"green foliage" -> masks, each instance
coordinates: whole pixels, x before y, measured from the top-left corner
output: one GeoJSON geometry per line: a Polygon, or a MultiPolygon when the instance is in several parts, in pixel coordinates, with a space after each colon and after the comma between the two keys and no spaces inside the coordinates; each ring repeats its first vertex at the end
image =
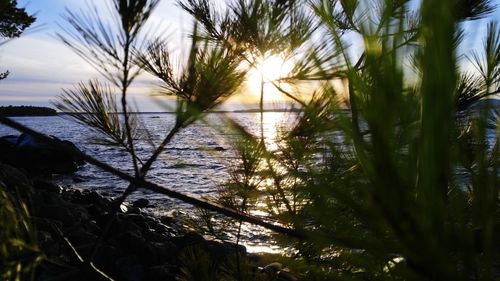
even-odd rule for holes
{"type": "MultiPolygon", "coordinates": [[[[27,14],[24,8],[17,8],[17,0],[0,0],[0,36],[2,40],[0,40],[0,45],[5,43],[12,38],[19,37],[24,31],[27,28],[32,24],[33,24],[36,19],[34,16],[27,14]]],[[[0,74],[0,80],[6,79],[11,72],[7,71],[0,74]]]]}
{"type": "Polygon", "coordinates": [[[189,57],[184,68],[174,69],[170,52],[166,46],[166,42],[155,41],[149,45],[145,53],[138,56],[138,61],[145,70],[156,77],[161,81],[161,86],[165,95],[177,97],[177,124],[184,126],[197,120],[201,114],[216,107],[237,91],[245,77],[245,71],[240,70],[241,59],[217,45],[211,45],[199,39],[195,28],[192,44],[189,57]]]}
{"type": "Polygon", "coordinates": [[[249,263],[245,256],[240,259],[228,260],[223,263],[214,261],[213,259],[207,251],[200,247],[190,247],[183,250],[180,259],[182,264],[180,270],[180,274],[177,275],[176,280],[179,281],[228,281],[232,280],[249,281],[257,281],[276,280],[271,278],[270,278],[264,273],[259,272],[249,266],[249,263]]]}
{"type": "MultiPolygon", "coordinates": [[[[497,78],[492,78],[498,66],[496,46],[497,29],[494,23],[489,25],[485,41],[484,56],[474,55],[480,77],[461,75],[456,73],[457,23],[465,18],[477,19],[488,13],[484,5],[478,3],[463,6],[473,17],[453,13],[454,1],[423,2],[418,21],[408,9],[408,1],[379,1],[373,4],[355,1],[317,1],[311,7],[320,22],[319,32],[324,35],[306,58],[314,58],[314,67],[303,68],[303,74],[289,77],[293,80],[309,77],[326,82],[333,77],[347,79],[349,86],[350,115],[337,107],[335,90],[326,84],[311,101],[301,104],[303,111],[294,126],[278,140],[278,150],[270,152],[264,147],[261,167],[252,171],[254,180],[259,183],[257,201],[249,206],[248,212],[266,202],[265,212],[281,222],[308,233],[309,239],[296,242],[297,255],[309,262],[320,264],[338,279],[353,279],[357,278],[411,280],[466,280],[470,278],[493,280],[500,252],[494,240],[500,225],[498,193],[499,179],[497,138],[486,141],[486,125],[481,117],[473,120],[466,134],[458,124],[455,110],[498,91],[497,78]],[[363,39],[363,55],[353,63],[345,39],[346,31],[358,33],[363,39]],[[409,83],[405,60],[411,57],[417,59],[417,83],[409,83]],[[467,177],[460,180],[455,176],[467,169],[467,177]],[[420,42],[419,48],[403,48],[415,43],[420,42]],[[343,138],[342,144],[335,142],[335,135],[343,138]],[[462,163],[463,155],[470,155],[468,162],[462,163]],[[312,76],[307,76],[304,70],[311,70],[312,76]],[[467,145],[461,145],[466,137],[467,145]]],[[[224,185],[235,194],[241,194],[241,180],[233,176],[231,184],[224,185]]],[[[256,143],[255,137],[242,133],[251,142],[256,143]]],[[[242,172],[246,161],[240,151],[242,172]]],[[[486,117],[487,105],[480,116],[486,117]]]]}
{"type": "Polygon", "coordinates": [[[4,190],[5,186],[0,186],[0,224],[1,228],[0,237],[0,275],[3,280],[10,281],[33,280],[35,267],[41,262],[41,253],[38,247],[35,230],[30,217],[26,204],[21,200],[12,196],[4,190]]]}
{"type": "MultiPolygon", "coordinates": [[[[100,142],[119,145],[127,148],[128,143],[126,130],[123,119],[119,115],[120,108],[115,97],[116,95],[110,87],[102,84],[98,80],[90,81],[87,84],[81,83],[72,90],[64,90],[64,94],[59,96],[59,101],[53,103],[60,111],[68,113],[70,117],[89,127],[105,137],[100,142]]],[[[138,138],[138,132],[139,122],[133,114],[129,120],[132,133],[132,138],[138,138]]]]}
{"type": "Polygon", "coordinates": [[[0,3],[0,36],[6,38],[10,38],[19,37],[23,32],[27,28],[35,21],[35,17],[27,14],[24,8],[17,8],[17,0],[2,0],[0,3]]]}
{"type": "Polygon", "coordinates": [[[181,268],[181,272],[177,278],[178,281],[212,281],[221,280],[220,277],[221,273],[216,263],[211,259],[207,252],[199,248],[187,248],[181,256],[181,260],[183,264],[181,268]]]}
{"type": "Polygon", "coordinates": [[[500,75],[500,29],[497,22],[489,22],[487,29],[487,33],[483,42],[483,48],[481,52],[475,51],[469,56],[466,57],[473,65],[477,72],[477,75],[469,74],[462,74],[459,80],[456,95],[457,108],[461,110],[465,109],[473,103],[483,98],[495,95],[499,93],[500,75]]]}
{"type": "Polygon", "coordinates": [[[128,88],[135,78],[139,73],[139,69],[133,65],[134,57],[131,50],[138,49],[142,43],[139,38],[140,33],[143,29],[145,24],[158,3],[158,0],[141,0],[137,1],[117,0],[112,0],[113,7],[110,11],[116,22],[120,23],[117,29],[113,27],[113,24],[103,18],[97,9],[90,9],[90,12],[84,13],[77,13],[67,10],[64,18],[70,27],[62,27],[63,32],[57,36],[69,47],[89,63],[109,81],[119,88],[128,88]]]}
{"type": "MultiPolygon", "coordinates": [[[[159,79],[165,95],[176,97],[176,123],[152,155],[141,167],[136,162],[136,178],[142,179],[172,137],[238,91],[248,70],[267,57],[278,54],[292,59],[296,64],[290,75],[277,81],[261,82],[261,120],[260,137],[251,134],[233,119],[227,122],[237,135],[234,146],[239,161],[229,169],[230,179],[221,188],[219,202],[241,212],[264,211],[273,219],[303,234],[303,240],[294,240],[287,236],[277,237],[296,248],[295,258],[312,269],[302,275],[307,280],[490,280],[498,277],[500,217],[499,194],[500,178],[498,128],[493,140],[486,119],[491,109],[486,105],[477,115],[460,120],[457,111],[468,107],[472,102],[499,93],[499,30],[496,23],[489,24],[483,51],[474,53],[469,58],[477,69],[477,73],[459,73],[456,53],[464,34],[459,22],[486,17],[492,10],[491,1],[422,1],[420,9],[410,10],[410,1],[393,1],[319,0],[305,3],[261,0],[233,1],[222,8],[207,0],[180,1],[180,6],[195,18],[191,47],[185,63],[178,68],[173,67],[172,54],[165,41],[153,40],[144,51],[136,43],[137,35],[155,5],[156,1],[114,1],[121,25],[118,36],[94,14],[88,18],[69,13],[68,20],[76,31],[68,34],[76,41],[63,40],[98,69],[113,84],[121,90],[125,135],[117,120],[111,122],[108,111],[117,109],[110,90],[94,81],[62,96],[61,108],[90,113],[80,119],[116,140],[127,140],[126,147],[135,160],[131,121],[127,112],[127,88],[142,68],[159,79]],[[282,130],[273,151],[265,143],[263,129],[264,83],[271,84],[301,108],[291,129],[282,130]],[[314,93],[307,99],[301,99],[300,87],[281,88],[282,83],[297,84],[308,82],[314,93]],[[340,81],[349,89],[342,94],[331,85],[340,81]],[[339,108],[340,94],[347,100],[350,108],[339,108]],[[357,43],[361,54],[357,56],[349,46],[357,43]],[[414,63],[414,72],[406,65],[414,63]],[[351,43],[353,36],[361,39],[351,43]]],[[[210,262],[206,253],[194,250],[186,253],[180,280],[224,280],[227,271],[210,262]]],[[[229,278],[242,280],[242,265],[237,258],[236,274],[229,278]]],[[[135,189],[132,183],[122,199],[135,189]]],[[[213,218],[205,212],[206,222],[213,218]]],[[[236,241],[240,238],[241,220],[236,241]]]]}

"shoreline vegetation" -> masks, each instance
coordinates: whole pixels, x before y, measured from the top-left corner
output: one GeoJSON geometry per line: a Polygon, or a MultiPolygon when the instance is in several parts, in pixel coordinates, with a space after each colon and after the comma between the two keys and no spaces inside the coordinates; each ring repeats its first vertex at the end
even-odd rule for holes
{"type": "MultiPolygon", "coordinates": [[[[260,109],[242,109],[238,110],[213,110],[205,112],[208,114],[214,114],[237,113],[261,113],[260,109]]],[[[278,108],[276,109],[266,109],[262,111],[266,113],[268,112],[287,113],[294,112],[299,113],[304,111],[298,108],[278,108]]],[[[127,112],[127,114],[176,114],[176,111],[138,111],[136,112],[127,112]]],[[[58,112],[58,115],[65,115],[86,114],[90,114],[86,112],[58,112]]],[[[123,112],[107,112],[113,114],[123,114],[123,112]]]]}
{"type": "Polygon", "coordinates": [[[25,116],[56,116],[58,112],[54,109],[48,107],[32,106],[28,106],[24,105],[20,106],[15,106],[9,105],[11,106],[0,106],[0,116],[12,117],[25,116]]]}
{"type": "MultiPolygon", "coordinates": [[[[78,114],[90,114],[86,112],[60,112],[48,107],[28,106],[30,105],[14,106],[10,105],[8,106],[0,106],[0,116],[14,117],[23,116],[34,116],[32,117],[43,116],[71,115],[78,114]]],[[[461,111],[466,111],[479,106],[489,103],[492,108],[496,108],[500,107],[500,98],[484,98],[471,103],[461,111]]],[[[215,114],[238,113],[259,113],[262,111],[257,108],[252,108],[248,109],[224,110],[214,110],[208,111],[205,113],[215,114]]],[[[291,107],[293,108],[285,108],[265,109],[261,112],[270,113],[274,112],[279,113],[300,113],[304,112],[304,109],[291,107]]],[[[139,111],[135,112],[128,112],[128,114],[142,114],[146,115],[151,114],[176,114],[176,111],[139,111]]],[[[113,114],[123,114],[123,112],[107,112],[113,114]]],[[[341,111],[350,112],[350,108],[346,108],[341,111]]]]}

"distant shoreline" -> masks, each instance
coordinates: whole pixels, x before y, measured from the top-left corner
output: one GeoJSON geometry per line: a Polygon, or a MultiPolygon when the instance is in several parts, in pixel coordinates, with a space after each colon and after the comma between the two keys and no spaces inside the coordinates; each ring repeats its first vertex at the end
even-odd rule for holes
{"type": "MultiPolygon", "coordinates": [[[[226,113],[258,113],[261,111],[258,109],[248,109],[246,110],[220,110],[208,111],[207,113],[223,114],[226,113]]],[[[266,109],[262,111],[266,113],[271,112],[284,112],[282,113],[291,112],[302,112],[302,110],[300,109],[293,108],[291,109],[266,109]]],[[[174,114],[177,112],[173,111],[149,111],[145,112],[129,112],[129,114],[174,114]]],[[[58,115],[63,115],[76,114],[74,113],[64,112],[58,112],[58,115]]],[[[88,114],[84,112],[79,112],[81,113],[76,113],[77,114],[88,114]]],[[[116,112],[118,113],[113,113],[116,114],[124,114],[121,112],[116,112]]]]}
{"type": "Polygon", "coordinates": [[[0,106],[0,116],[14,117],[31,116],[35,117],[36,116],[57,116],[58,114],[56,110],[48,107],[32,106],[0,106]]]}

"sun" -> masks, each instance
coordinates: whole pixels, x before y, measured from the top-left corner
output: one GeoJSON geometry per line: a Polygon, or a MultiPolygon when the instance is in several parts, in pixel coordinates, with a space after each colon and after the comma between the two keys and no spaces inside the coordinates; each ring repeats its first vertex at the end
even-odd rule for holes
{"type": "Polygon", "coordinates": [[[291,60],[286,60],[278,55],[273,55],[257,61],[248,73],[247,81],[248,87],[251,93],[259,97],[260,98],[262,82],[264,83],[264,95],[273,95],[279,93],[275,86],[272,86],[273,82],[280,84],[280,87],[285,87],[281,79],[288,77],[293,68],[293,64],[291,60]]]}

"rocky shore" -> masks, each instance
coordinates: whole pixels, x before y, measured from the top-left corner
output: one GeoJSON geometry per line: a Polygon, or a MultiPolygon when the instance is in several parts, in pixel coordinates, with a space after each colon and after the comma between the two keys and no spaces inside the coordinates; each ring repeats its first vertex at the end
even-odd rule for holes
{"type": "MultiPolygon", "coordinates": [[[[228,277],[237,270],[235,261],[240,260],[239,275],[242,267],[246,276],[254,276],[256,280],[297,280],[286,270],[282,270],[281,265],[277,263],[266,264],[258,255],[247,254],[244,246],[206,239],[201,235],[184,228],[183,223],[171,217],[155,217],[141,213],[141,208],[147,207],[148,200],[137,200],[130,208],[121,208],[116,215],[112,214],[112,200],[94,191],[71,189],[59,186],[46,179],[30,178],[18,169],[0,163],[0,187],[21,194],[28,203],[44,261],[37,267],[35,280],[106,280],[91,270],[85,270],[83,261],[94,254],[93,265],[115,280],[193,280],[188,276],[210,274],[223,274],[228,277]],[[100,245],[96,251],[94,245],[102,237],[100,245]]],[[[215,278],[202,280],[219,280],[215,278]]]]}

